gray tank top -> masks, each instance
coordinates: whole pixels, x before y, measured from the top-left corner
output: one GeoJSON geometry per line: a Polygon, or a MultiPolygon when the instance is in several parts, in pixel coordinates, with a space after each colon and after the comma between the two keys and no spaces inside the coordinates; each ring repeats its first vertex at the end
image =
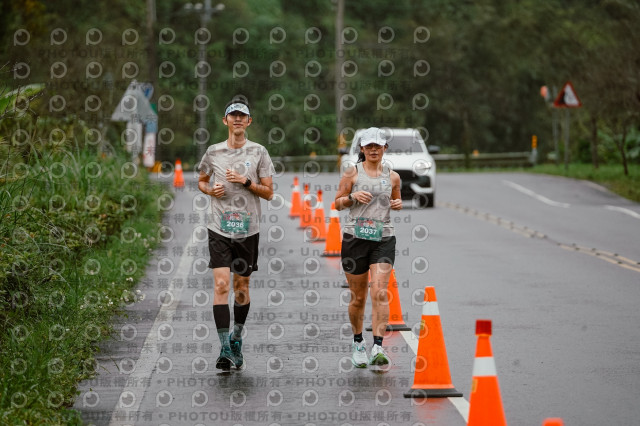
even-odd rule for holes
{"type": "Polygon", "coordinates": [[[389,237],[394,235],[394,228],[390,219],[390,202],[392,187],[390,175],[391,171],[387,164],[383,164],[382,174],[375,178],[368,176],[363,167],[363,163],[357,163],[355,167],[357,171],[357,178],[352,188],[351,192],[362,191],[366,191],[372,194],[373,198],[367,205],[354,200],[354,204],[349,209],[343,229],[343,232],[351,235],[355,235],[355,228],[356,218],[360,217],[364,218],[380,220],[384,223],[382,233],[382,237],[389,237]]]}

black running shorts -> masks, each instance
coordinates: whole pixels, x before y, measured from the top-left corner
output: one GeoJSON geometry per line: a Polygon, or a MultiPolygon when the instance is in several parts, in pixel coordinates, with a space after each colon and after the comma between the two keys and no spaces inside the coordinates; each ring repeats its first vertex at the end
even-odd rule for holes
{"type": "Polygon", "coordinates": [[[386,263],[393,266],[395,259],[395,254],[396,240],[395,236],[383,237],[381,241],[371,241],[357,238],[350,234],[343,233],[341,253],[341,261],[343,269],[346,273],[357,275],[365,273],[369,270],[370,265],[378,263],[386,263]]]}
{"type": "Polygon", "coordinates": [[[248,237],[232,239],[221,235],[209,229],[208,230],[208,242],[210,257],[209,268],[229,267],[231,272],[246,277],[250,276],[252,272],[258,270],[257,260],[259,251],[258,249],[259,237],[258,233],[248,237]]]}

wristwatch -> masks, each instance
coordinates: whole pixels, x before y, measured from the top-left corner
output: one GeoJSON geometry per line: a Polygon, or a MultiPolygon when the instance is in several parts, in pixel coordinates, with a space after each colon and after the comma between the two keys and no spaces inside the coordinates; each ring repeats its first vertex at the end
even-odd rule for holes
{"type": "Polygon", "coordinates": [[[349,201],[354,202],[354,199],[351,194],[352,193],[348,194],[348,199],[349,201]]]}
{"type": "Polygon", "coordinates": [[[242,185],[246,188],[250,187],[252,183],[252,182],[248,177],[246,181],[246,182],[242,185]]]}

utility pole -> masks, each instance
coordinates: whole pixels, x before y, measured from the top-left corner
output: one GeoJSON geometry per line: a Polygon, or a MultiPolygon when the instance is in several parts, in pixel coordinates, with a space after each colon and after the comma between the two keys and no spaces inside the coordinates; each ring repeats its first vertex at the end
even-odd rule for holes
{"type": "Polygon", "coordinates": [[[156,77],[158,72],[156,47],[155,26],[157,18],[156,17],[156,13],[155,0],[147,0],[147,20],[146,24],[147,34],[147,60],[149,72],[149,82],[155,89],[156,85],[156,77]]]}
{"type": "MultiPolygon", "coordinates": [[[[211,19],[212,12],[211,11],[211,0],[205,0],[204,5],[204,9],[200,15],[201,19],[201,27],[206,29],[208,24],[211,19]]],[[[201,73],[199,83],[199,93],[200,97],[205,96],[206,98],[207,89],[207,76],[201,73]]],[[[206,110],[203,108],[199,108],[199,128],[206,129],[206,110]]],[[[199,61],[207,62],[206,59],[206,47],[205,43],[199,42],[199,61]]],[[[198,144],[198,155],[197,160],[199,161],[204,156],[205,150],[205,144],[198,141],[195,142],[198,144]]]]}
{"type": "Polygon", "coordinates": [[[568,171],[569,163],[570,155],[569,157],[570,151],[570,110],[566,107],[565,111],[564,142],[564,168],[565,172],[568,171]]]}
{"type": "MultiPolygon", "coordinates": [[[[557,109],[552,106],[552,134],[554,146],[554,152],[555,162],[556,166],[559,165],[560,159],[559,147],[558,142],[559,139],[558,134],[558,113],[557,109]]],[[[553,88],[553,98],[555,98],[557,94],[557,88],[555,85],[553,88]]]]}
{"type": "Polygon", "coordinates": [[[337,0],[337,9],[335,31],[335,53],[336,57],[335,64],[335,89],[334,87],[335,99],[336,127],[336,134],[339,142],[340,141],[343,128],[343,112],[341,106],[341,100],[344,95],[344,92],[342,82],[342,72],[345,52],[343,48],[344,46],[342,35],[344,23],[344,0],[337,0]]]}
{"type": "MultiPolygon", "coordinates": [[[[200,3],[193,5],[189,3],[184,7],[189,11],[192,10],[200,15],[200,27],[206,29],[211,19],[212,15],[221,11],[225,8],[224,4],[219,4],[214,7],[211,6],[211,0],[205,0],[204,5],[200,3]]],[[[207,96],[207,77],[206,73],[199,74],[199,88],[198,93],[200,98],[207,96]]],[[[206,51],[207,43],[197,40],[199,47],[199,62],[207,62],[207,56],[206,51]]],[[[199,118],[198,120],[200,129],[206,129],[206,110],[203,108],[199,108],[199,118]]],[[[196,141],[198,148],[198,160],[201,159],[205,152],[206,148],[205,143],[199,143],[196,141]]]]}
{"type": "MultiPolygon", "coordinates": [[[[156,77],[158,72],[155,29],[156,21],[156,7],[155,0],[147,0],[147,57],[148,71],[149,69],[148,81],[151,87],[148,97],[153,109],[152,99],[156,88],[156,77]]],[[[143,162],[148,167],[153,167],[158,157],[158,145],[157,140],[158,124],[156,115],[156,122],[145,122],[145,136],[142,144],[143,156],[143,162]]]]}

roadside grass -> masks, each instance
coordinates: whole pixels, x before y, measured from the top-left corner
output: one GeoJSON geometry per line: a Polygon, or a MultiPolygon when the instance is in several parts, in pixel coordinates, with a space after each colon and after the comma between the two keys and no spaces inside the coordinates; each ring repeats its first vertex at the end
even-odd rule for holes
{"type": "Polygon", "coordinates": [[[0,166],[0,363],[0,424],[82,425],[79,413],[71,408],[78,393],[77,383],[95,374],[97,343],[110,334],[112,317],[125,306],[141,299],[143,295],[134,290],[135,283],[142,277],[152,251],[158,245],[158,231],[162,213],[158,207],[158,198],[170,196],[170,191],[148,179],[146,170],[134,168],[123,156],[112,155],[106,158],[91,151],[92,147],[64,146],[51,147],[47,144],[33,148],[28,158],[14,155],[11,144],[0,145],[0,158],[6,158],[0,166]]]}
{"type": "Polygon", "coordinates": [[[598,184],[623,197],[636,202],[640,202],[640,164],[628,164],[629,175],[625,176],[621,165],[617,164],[610,164],[600,165],[597,170],[590,164],[571,163],[566,171],[564,165],[546,164],[542,164],[531,167],[502,167],[464,168],[439,168],[437,173],[443,173],[454,172],[458,173],[469,172],[515,172],[546,174],[578,179],[588,180],[598,184]]]}

